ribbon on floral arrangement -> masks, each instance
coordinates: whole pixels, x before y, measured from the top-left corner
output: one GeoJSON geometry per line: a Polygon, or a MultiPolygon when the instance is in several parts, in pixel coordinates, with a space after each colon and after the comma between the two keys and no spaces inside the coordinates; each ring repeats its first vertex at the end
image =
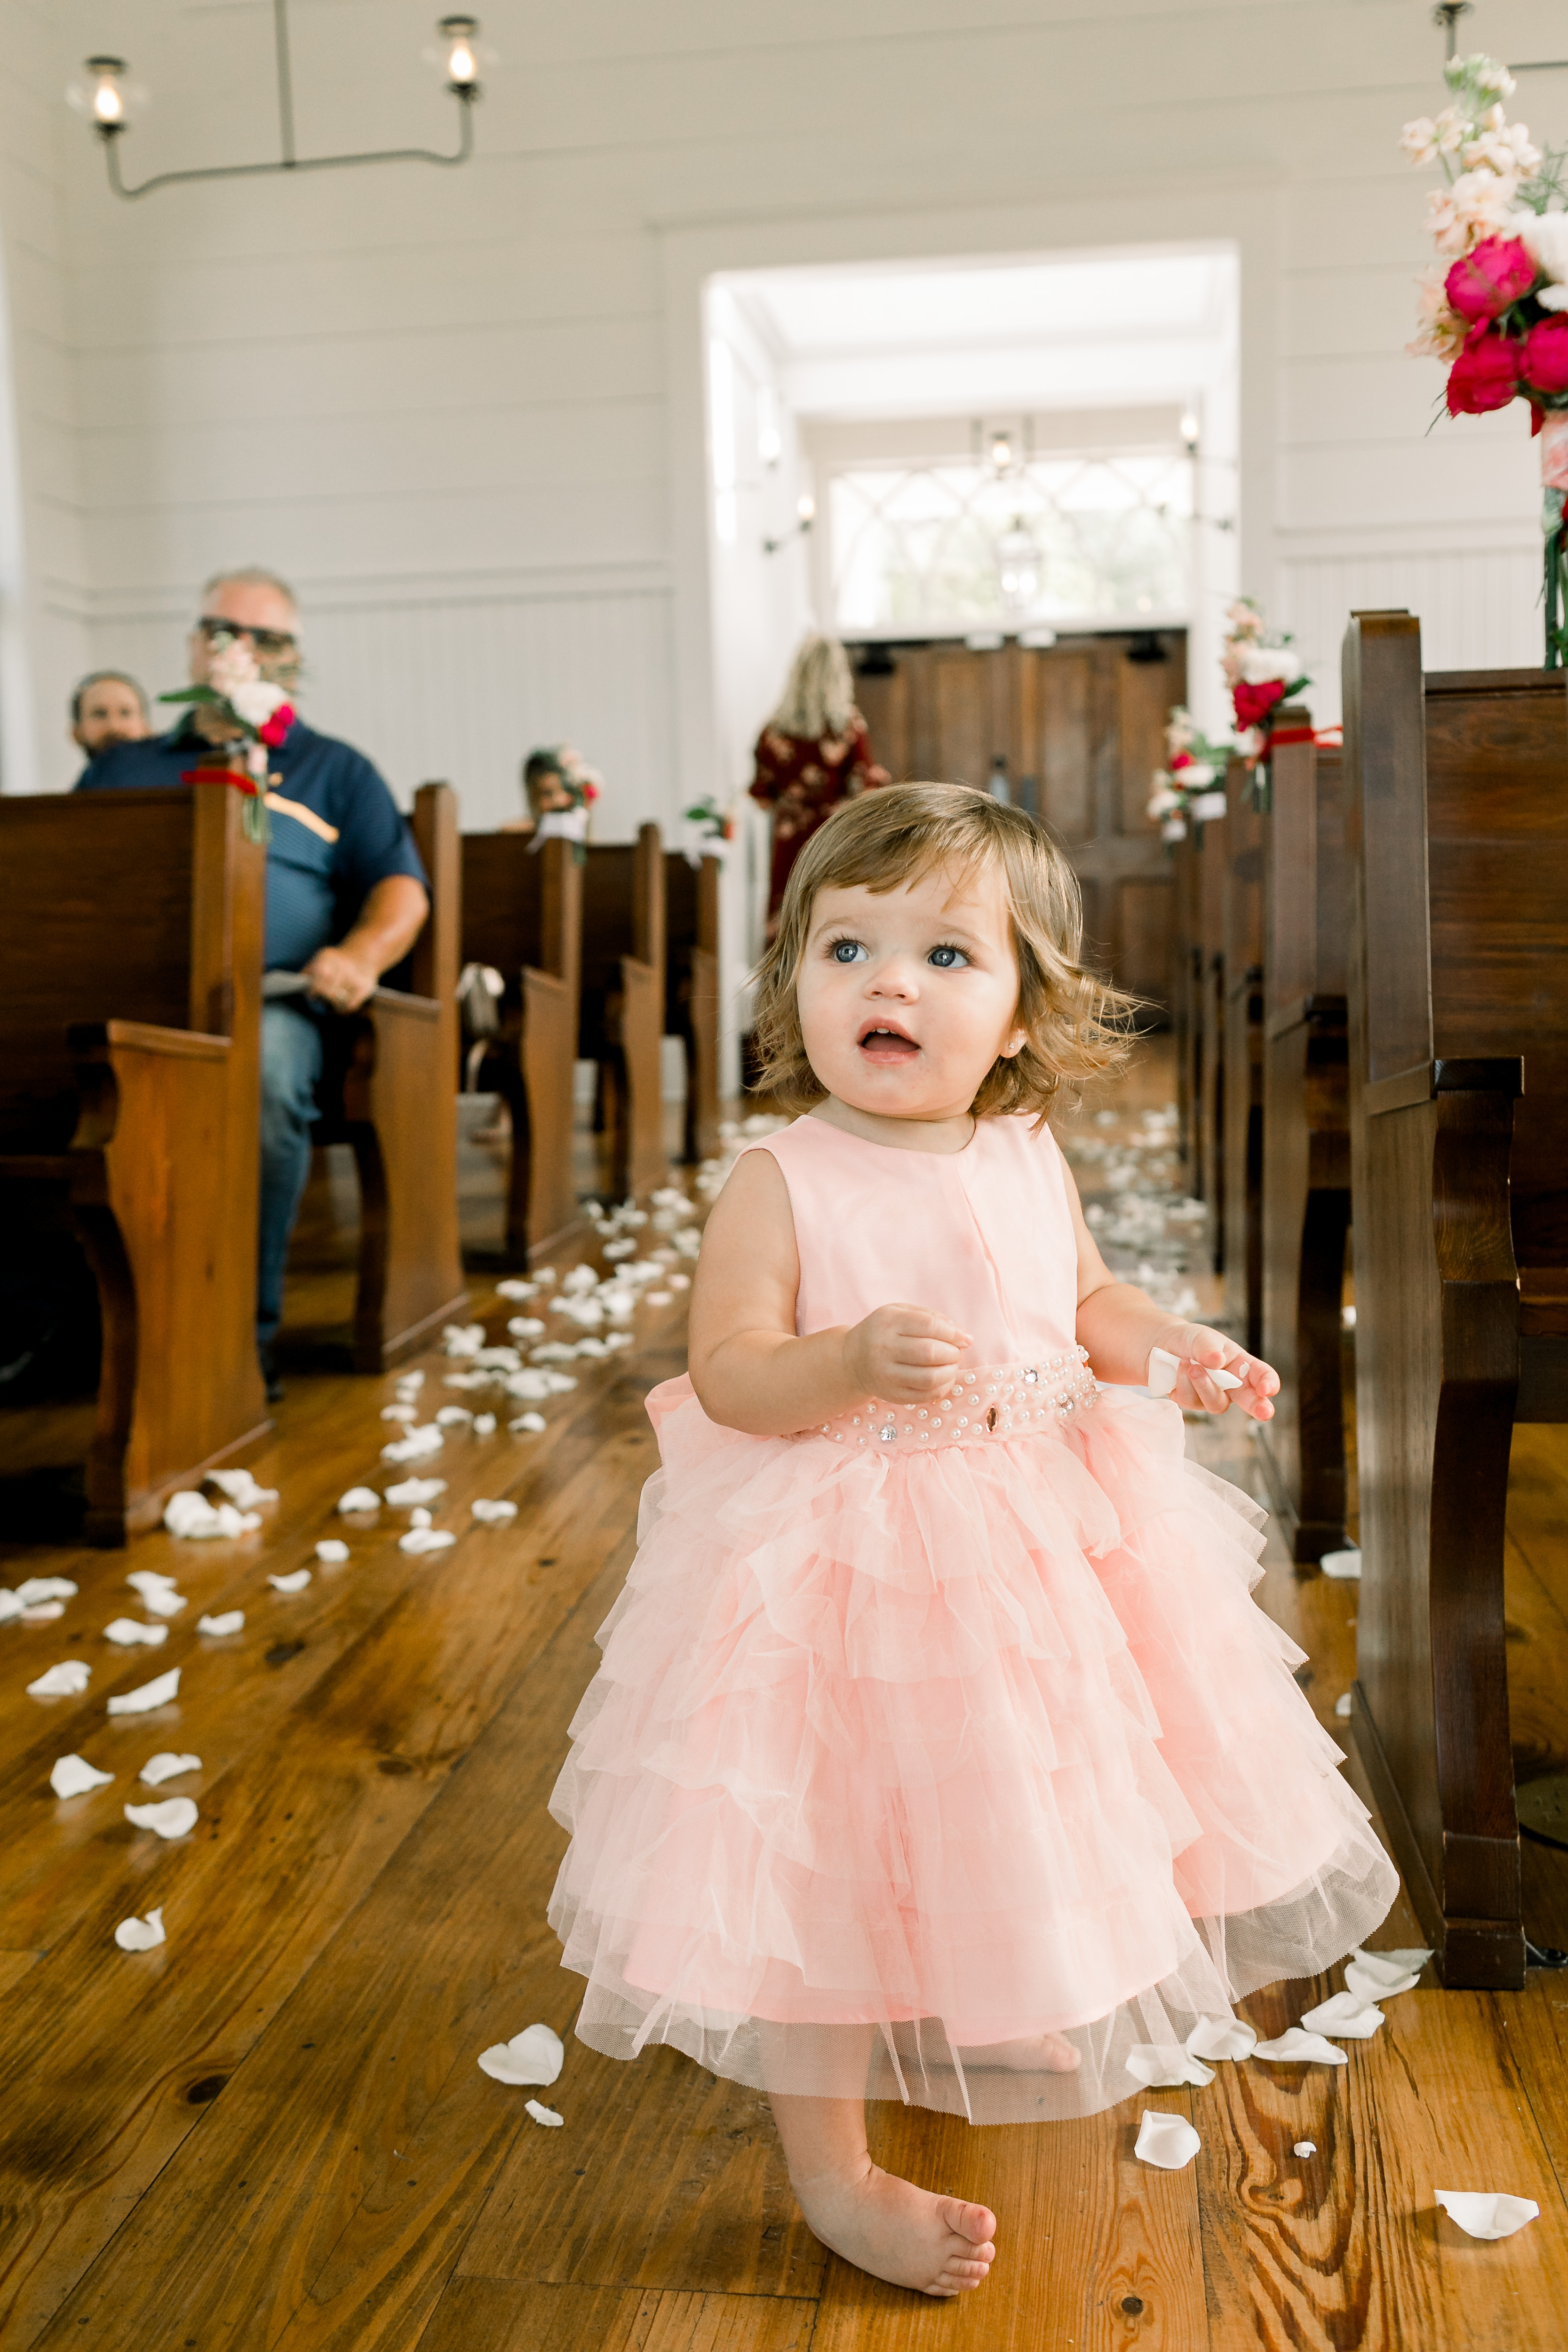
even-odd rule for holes
{"type": "Polygon", "coordinates": [[[1268,751],[1287,746],[1310,743],[1320,748],[1340,749],[1342,744],[1342,726],[1336,724],[1321,730],[1315,730],[1309,726],[1269,730],[1268,751]]]}
{"type": "Polygon", "coordinates": [[[204,766],[181,772],[181,782],[193,786],[216,785],[226,786],[245,795],[242,821],[247,838],[266,844],[271,837],[264,788],[267,779],[255,777],[248,771],[222,766],[204,766]]]}

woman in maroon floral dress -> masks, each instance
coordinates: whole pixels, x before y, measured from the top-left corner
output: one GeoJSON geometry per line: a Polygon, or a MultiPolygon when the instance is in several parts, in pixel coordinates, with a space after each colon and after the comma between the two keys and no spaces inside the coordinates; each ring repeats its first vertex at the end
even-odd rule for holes
{"type": "Polygon", "coordinates": [[[767,935],[773,937],[789,873],[806,839],[838,803],[889,782],[888,772],[875,764],[866,724],[854,701],[853,682],[844,649],[836,639],[813,634],[805,639],[796,654],[783,698],[758,738],[752,796],[774,810],[767,935]]]}

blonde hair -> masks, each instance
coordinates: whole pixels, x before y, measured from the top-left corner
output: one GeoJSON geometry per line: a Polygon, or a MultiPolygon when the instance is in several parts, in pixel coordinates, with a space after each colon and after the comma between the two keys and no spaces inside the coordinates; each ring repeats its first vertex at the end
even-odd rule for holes
{"type": "Polygon", "coordinates": [[[809,836],[790,873],[776,935],[756,972],[755,1034],[761,1066],[756,1084],[787,1110],[804,1112],[826,1095],[806,1055],[795,986],[820,889],[861,887],[888,893],[942,867],[962,880],[994,870],[1001,875],[1019,974],[1016,1020],[1027,1041],[1014,1057],[997,1056],[970,1106],[977,1118],[1033,1111],[1043,1123],[1063,1086],[1119,1068],[1129,1054],[1135,1002],[1083,968],[1081,900],[1077,878],[1061,851],[1026,814],[964,786],[914,782],[880,790],[842,804],[809,836]]]}
{"type": "Polygon", "coordinates": [[[775,732],[815,742],[843,735],[856,713],[852,676],[843,646],[836,638],[812,633],[804,639],[794,659],[784,692],[767,726],[775,732]]]}

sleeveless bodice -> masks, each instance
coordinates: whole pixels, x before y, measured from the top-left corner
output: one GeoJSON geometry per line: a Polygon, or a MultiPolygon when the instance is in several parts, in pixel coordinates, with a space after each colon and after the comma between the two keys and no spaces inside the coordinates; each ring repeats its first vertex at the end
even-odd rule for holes
{"type": "Polygon", "coordinates": [[[960,1363],[965,1369],[1069,1356],[1076,1349],[1077,1249],[1063,1158],[1050,1131],[1026,1114],[980,1119],[966,1149],[951,1156],[915,1152],[873,1143],[808,1116],[756,1146],[773,1154],[789,1189],[801,1269],[795,1318],[798,1336],[859,1321],[879,1306],[900,1302],[923,1307],[957,1323],[973,1340],[960,1363]]]}

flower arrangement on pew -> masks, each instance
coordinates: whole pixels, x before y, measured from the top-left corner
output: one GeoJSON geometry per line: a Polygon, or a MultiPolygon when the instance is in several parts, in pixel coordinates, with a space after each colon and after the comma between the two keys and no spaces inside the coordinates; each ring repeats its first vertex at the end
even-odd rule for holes
{"type": "Polygon", "coordinates": [[[1564,530],[1564,493],[1568,491],[1568,212],[1563,211],[1565,148],[1542,152],[1521,123],[1508,124],[1502,103],[1517,86],[1505,67],[1487,56],[1451,59],[1445,71],[1453,101],[1436,117],[1406,123],[1400,144],[1413,164],[1440,163],[1446,185],[1429,191],[1430,226],[1440,258],[1419,279],[1418,336],[1406,347],[1412,356],[1436,358],[1447,366],[1444,402],[1449,415],[1488,413],[1521,399],[1531,410],[1532,434],[1540,436],[1544,502],[1547,667],[1561,667],[1568,655],[1568,538],[1564,530]]]}
{"type": "Polygon", "coordinates": [[[1147,815],[1161,823],[1162,838],[1173,842],[1184,838],[1189,820],[1199,823],[1225,814],[1225,775],[1226,763],[1235,747],[1229,743],[1213,744],[1203,735],[1188,709],[1177,705],[1169,712],[1165,731],[1165,765],[1152,773],[1153,793],[1147,805],[1147,815]]]}
{"type": "Polygon", "coordinates": [[[239,636],[214,635],[209,651],[207,681],[161,695],[160,701],[205,708],[236,740],[227,743],[213,743],[211,758],[195,769],[183,772],[182,781],[194,784],[222,784],[244,794],[244,830],[252,840],[267,841],[270,830],[266,803],[269,751],[282,745],[296,714],[284,688],[262,677],[253,649],[239,636]]]}
{"type": "Polygon", "coordinates": [[[1231,605],[1220,659],[1230,694],[1242,752],[1257,772],[1268,763],[1277,710],[1311,682],[1288,632],[1269,632],[1256,600],[1243,597],[1231,605]]]}

